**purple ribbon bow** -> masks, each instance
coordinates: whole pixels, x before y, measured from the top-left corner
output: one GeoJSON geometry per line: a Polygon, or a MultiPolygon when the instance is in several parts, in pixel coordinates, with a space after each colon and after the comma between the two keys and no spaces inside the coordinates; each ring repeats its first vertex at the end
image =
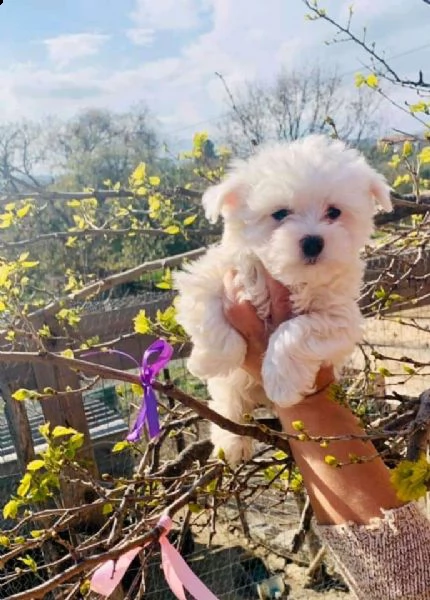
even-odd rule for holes
{"type": "MultiPolygon", "coordinates": [[[[140,379],[143,389],[143,395],[141,405],[134,425],[126,439],[130,442],[135,442],[140,440],[143,429],[146,423],[150,439],[158,436],[160,432],[157,401],[154,390],[152,386],[153,382],[160,371],[169,361],[173,354],[173,347],[162,339],[158,339],[147,348],[143,356],[141,365],[129,354],[119,350],[111,349],[107,350],[108,353],[116,354],[124,356],[133,361],[140,370],[140,379]],[[158,358],[152,364],[149,361],[150,356],[159,352],[158,358]]],[[[103,353],[98,351],[83,354],[82,357],[86,357],[103,353]]]]}
{"type": "Polygon", "coordinates": [[[131,442],[135,442],[140,440],[143,429],[146,423],[150,439],[158,436],[160,432],[157,401],[152,384],[161,369],[168,363],[172,356],[173,352],[173,347],[161,338],[152,343],[144,353],[140,367],[140,379],[143,389],[143,393],[142,402],[133,427],[127,437],[127,441],[131,442]],[[150,363],[149,358],[158,352],[158,356],[154,362],[150,363]]]}

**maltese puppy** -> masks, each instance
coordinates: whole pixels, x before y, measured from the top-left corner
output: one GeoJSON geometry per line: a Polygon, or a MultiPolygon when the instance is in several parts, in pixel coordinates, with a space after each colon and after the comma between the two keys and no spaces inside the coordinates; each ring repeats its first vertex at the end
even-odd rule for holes
{"type": "MultiPolygon", "coordinates": [[[[313,135],[300,140],[263,147],[248,160],[234,162],[224,181],[204,192],[203,203],[207,218],[215,222],[220,215],[225,219],[222,241],[176,276],[176,285],[180,293],[177,302],[178,320],[191,337],[193,347],[188,364],[191,373],[207,382],[214,409],[229,419],[239,422],[256,407],[272,402],[280,406],[292,406],[314,391],[315,379],[322,364],[332,364],[337,372],[361,338],[361,314],[357,303],[364,271],[359,251],[367,242],[373,229],[373,217],[376,203],[389,212],[391,208],[389,188],[383,177],[372,169],[357,151],[323,136],[313,135]],[[226,321],[223,310],[223,276],[231,268],[235,271],[238,286],[243,290],[242,298],[250,300],[263,320],[270,318],[270,307],[263,269],[289,289],[295,317],[283,323],[271,334],[262,367],[263,387],[242,369],[246,348],[244,340],[226,321]]],[[[216,450],[223,449],[227,458],[234,463],[249,458],[252,452],[252,441],[225,431],[214,425],[211,434],[216,450]]]]}

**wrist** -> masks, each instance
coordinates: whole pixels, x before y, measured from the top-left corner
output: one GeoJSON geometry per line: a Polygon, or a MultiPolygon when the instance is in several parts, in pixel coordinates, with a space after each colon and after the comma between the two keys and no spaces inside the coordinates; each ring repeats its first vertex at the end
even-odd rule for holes
{"type": "Polygon", "coordinates": [[[289,407],[277,407],[277,413],[279,418],[286,433],[297,433],[292,424],[295,421],[302,421],[305,429],[311,435],[317,436],[322,435],[338,435],[350,433],[362,433],[363,429],[360,425],[358,418],[354,415],[349,407],[342,405],[331,399],[328,393],[328,388],[325,389],[310,396],[304,397],[300,403],[289,407]]]}

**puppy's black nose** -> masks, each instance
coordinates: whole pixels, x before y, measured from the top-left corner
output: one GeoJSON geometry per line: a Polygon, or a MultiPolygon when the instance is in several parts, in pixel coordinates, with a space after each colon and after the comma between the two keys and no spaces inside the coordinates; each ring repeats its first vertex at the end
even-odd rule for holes
{"type": "Polygon", "coordinates": [[[324,247],[324,239],[320,236],[306,236],[301,240],[301,244],[303,253],[306,258],[316,258],[322,251],[324,247]]]}

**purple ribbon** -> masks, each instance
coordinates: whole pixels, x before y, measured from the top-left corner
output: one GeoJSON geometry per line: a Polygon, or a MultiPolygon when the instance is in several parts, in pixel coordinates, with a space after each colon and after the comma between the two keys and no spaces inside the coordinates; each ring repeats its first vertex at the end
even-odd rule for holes
{"type": "Polygon", "coordinates": [[[143,389],[143,396],[141,405],[134,425],[126,439],[130,442],[135,442],[140,440],[143,429],[146,423],[150,439],[158,436],[160,432],[160,428],[157,401],[152,384],[160,371],[171,359],[173,352],[172,346],[162,339],[157,340],[148,347],[143,356],[140,368],[140,379],[143,389]],[[158,356],[154,362],[149,361],[150,357],[158,352],[158,356]]]}
{"type": "MultiPolygon", "coordinates": [[[[150,439],[157,437],[160,433],[160,429],[157,400],[155,394],[152,384],[160,371],[170,360],[173,354],[173,347],[164,340],[158,339],[147,348],[143,356],[141,365],[130,355],[122,351],[111,349],[107,350],[108,353],[115,353],[126,357],[133,361],[140,370],[140,379],[143,389],[143,395],[141,405],[138,412],[135,423],[126,439],[130,442],[136,442],[140,440],[143,428],[147,425],[148,432],[150,439]],[[149,359],[154,353],[159,353],[155,361],[151,363],[149,359]]],[[[91,352],[81,355],[84,357],[103,353],[101,352],[91,352]]]]}

